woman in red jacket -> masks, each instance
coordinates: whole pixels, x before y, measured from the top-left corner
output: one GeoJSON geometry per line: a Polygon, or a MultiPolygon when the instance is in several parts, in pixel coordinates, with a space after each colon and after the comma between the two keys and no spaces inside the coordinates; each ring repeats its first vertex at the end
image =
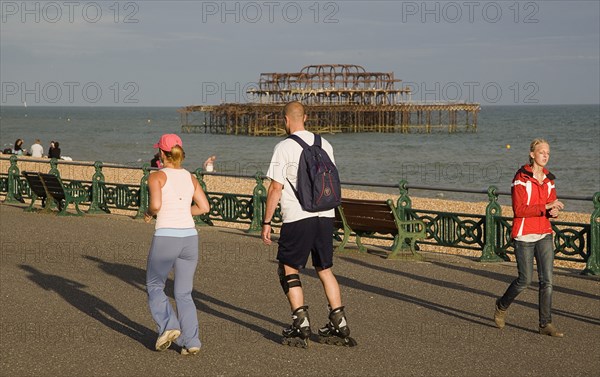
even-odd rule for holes
{"type": "Polygon", "coordinates": [[[525,165],[518,170],[512,184],[512,205],[514,213],[512,235],[514,239],[518,276],[510,285],[502,297],[496,301],[494,319],[497,327],[503,328],[505,324],[505,317],[508,308],[518,295],[530,285],[533,273],[533,260],[535,256],[537,266],[539,282],[539,330],[540,334],[556,337],[564,336],[552,323],[551,314],[552,292],[552,278],[554,255],[554,248],[551,223],[548,218],[556,218],[560,210],[564,208],[564,204],[557,200],[554,181],[554,175],[545,169],[550,156],[550,148],[548,142],[542,139],[534,139],[530,145],[529,164],[525,165]]]}

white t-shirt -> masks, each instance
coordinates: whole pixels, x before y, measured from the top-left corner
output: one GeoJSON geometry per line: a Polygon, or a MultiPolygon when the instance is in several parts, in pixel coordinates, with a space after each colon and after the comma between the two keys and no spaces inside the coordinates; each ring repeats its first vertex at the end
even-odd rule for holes
{"type": "MultiPolygon", "coordinates": [[[[335,217],[335,209],[319,212],[307,212],[303,210],[289,183],[296,187],[298,166],[303,149],[294,139],[284,139],[275,146],[274,151],[270,165],[266,175],[271,179],[282,184],[283,188],[282,196],[280,201],[282,214],[284,223],[288,223],[312,217],[335,217]]],[[[309,145],[314,144],[314,134],[308,131],[299,131],[293,134],[298,136],[309,145]]],[[[323,150],[327,153],[333,163],[335,164],[332,145],[321,137],[323,150]]]]}
{"type": "Polygon", "coordinates": [[[32,145],[31,146],[30,150],[31,152],[31,156],[34,157],[42,157],[43,155],[43,149],[42,145],[36,143],[32,145]]]}

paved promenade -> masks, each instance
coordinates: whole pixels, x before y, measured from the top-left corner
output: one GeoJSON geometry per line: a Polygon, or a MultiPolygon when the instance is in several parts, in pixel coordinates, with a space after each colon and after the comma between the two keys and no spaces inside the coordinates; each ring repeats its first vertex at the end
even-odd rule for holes
{"type": "MultiPolygon", "coordinates": [[[[147,306],[145,288],[145,262],[154,226],[123,216],[99,215],[76,218],[23,212],[22,207],[0,205],[0,315],[1,323],[0,376],[410,376],[597,376],[600,372],[600,279],[578,275],[578,271],[555,269],[554,300],[554,322],[567,335],[561,340],[537,334],[537,281],[511,306],[505,329],[496,329],[492,320],[494,298],[502,293],[517,272],[514,263],[482,264],[467,258],[427,253],[427,262],[390,261],[373,254],[348,253],[336,256],[334,270],[340,282],[351,330],[359,345],[351,349],[311,343],[308,350],[280,346],[280,330],[290,322],[290,312],[276,276],[276,246],[263,246],[258,236],[227,228],[201,228],[201,254],[193,294],[198,311],[203,349],[197,357],[182,357],[172,349],[160,353],[153,351],[156,331],[147,306]]],[[[314,331],[326,321],[327,308],[320,284],[312,268],[302,275],[314,331]]],[[[172,292],[172,279],[167,288],[172,292]]]]}

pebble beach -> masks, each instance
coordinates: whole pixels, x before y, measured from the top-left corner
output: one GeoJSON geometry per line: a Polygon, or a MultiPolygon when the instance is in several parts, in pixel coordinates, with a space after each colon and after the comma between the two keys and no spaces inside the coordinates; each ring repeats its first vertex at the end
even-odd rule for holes
{"type": "MultiPolygon", "coordinates": [[[[485,214],[485,209],[488,203],[483,200],[485,196],[477,195],[483,201],[461,201],[433,198],[427,198],[415,196],[409,192],[413,208],[423,210],[446,211],[458,213],[485,214]]],[[[213,192],[244,194],[252,194],[253,190],[256,185],[256,179],[240,177],[225,177],[216,175],[206,174],[204,178],[208,191],[213,192]]],[[[142,175],[142,169],[126,167],[121,168],[103,167],[102,171],[106,182],[114,182],[126,184],[139,184],[142,175]]],[[[91,181],[95,171],[94,166],[83,166],[60,161],[58,167],[62,179],[67,179],[85,181],[91,181]]],[[[342,186],[342,194],[344,198],[375,200],[398,199],[398,194],[351,188],[342,186]]],[[[28,157],[19,157],[18,168],[22,171],[40,171],[45,172],[49,170],[49,162],[28,157]]],[[[561,221],[570,222],[589,223],[591,213],[563,211],[559,219],[561,221]]],[[[1,159],[0,164],[0,172],[6,173],[10,164],[8,160],[1,159]]],[[[502,205],[502,216],[512,216],[512,208],[508,205],[502,205]]],[[[94,164],[90,162],[75,162],[79,164],[94,164]]],[[[267,189],[269,182],[265,180],[263,183],[267,189]]]]}

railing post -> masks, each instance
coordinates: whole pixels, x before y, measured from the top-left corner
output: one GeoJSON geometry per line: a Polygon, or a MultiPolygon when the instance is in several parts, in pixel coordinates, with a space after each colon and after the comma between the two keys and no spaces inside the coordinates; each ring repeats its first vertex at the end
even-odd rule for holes
{"type": "Polygon", "coordinates": [[[8,180],[7,195],[4,202],[7,203],[21,203],[16,197],[23,197],[19,189],[20,171],[17,165],[17,161],[18,159],[16,155],[12,155],[9,160],[10,160],[10,166],[8,170],[8,180]]]}
{"type": "Polygon", "coordinates": [[[201,168],[197,168],[194,173],[202,189],[207,197],[207,199],[211,208],[208,213],[198,216],[194,216],[194,220],[197,226],[203,226],[214,225],[210,219],[210,214],[212,211],[212,204],[210,198],[208,197],[206,184],[204,180],[204,170],[201,168]]]}
{"type": "Polygon", "coordinates": [[[486,208],[485,223],[485,244],[479,261],[484,262],[499,262],[504,261],[496,252],[497,239],[496,224],[496,217],[502,217],[501,208],[498,202],[497,187],[491,185],[488,189],[489,204],[486,208]]]}
{"type": "Polygon", "coordinates": [[[600,275],[600,192],[596,192],[593,198],[594,210],[590,219],[590,230],[589,245],[590,251],[586,265],[586,267],[583,272],[584,274],[593,275],[600,275]]]}
{"type": "Polygon", "coordinates": [[[411,210],[412,202],[408,194],[408,187],[407,189],[408,182],[405,180],[400,180],[399,185],[399,193],[400,195],[397,201],[396,207],[396,211],[399,219],[403,221],[409,220],[407,210],[411,210]]]}
{"type": "Polygon", "coordinates": [[[149,172],[150,165],[148,163],[144,163],[142,167],[143,172],[143,176],[140,180],[139,197],[139,207],[137,212],[134,218],[137,219],[143,218],[148,208],[149,202],[148,178],[150,173],[149,172]]]}
{"type": "Polygon", "coordinates": [[[105,184],[105,178],[102,170],[103,162],[99,161],[94,162],[95,172],[92,178],[92,189],[91,202],[87,212],[89,214],[95,214],[105,212],[100,209],[101,191],[101,184],[105,184]]]}
{"type": "Polygon", "coordinates": [[[50,169],[49,174],[52,174],[59,178],[60,181],[60,173],[57,166],[58,166],[58,161],[56,158],[52,158],[50,161],[50,169]]]}
{"type": "MultiPolygon", "coordinates": [[[[62,180],[60,176],[60,172],[58,169],[58,161],[55,157],[50,160],[50,169],[48,173],[49,174],[55,175],[58,179],[58,180],[62,182],[62,180]]],[[[50,203],[49,208],[53,209],[56,208],[57,204],[55,200],[51,200],[50,203]]]]}
{"type": "Polygon", "coordinates": [[[251,223],[249,229],[246,231],[249,233],[260,233],[262,230],[262,226],[264,211],[264,198],[266,198],[266,189],[263,184],[263,178],[264,174],[260,171],[255,174],[256,185],[253,191],[253,197],[252,202],[253,214],[251,223]]]}

